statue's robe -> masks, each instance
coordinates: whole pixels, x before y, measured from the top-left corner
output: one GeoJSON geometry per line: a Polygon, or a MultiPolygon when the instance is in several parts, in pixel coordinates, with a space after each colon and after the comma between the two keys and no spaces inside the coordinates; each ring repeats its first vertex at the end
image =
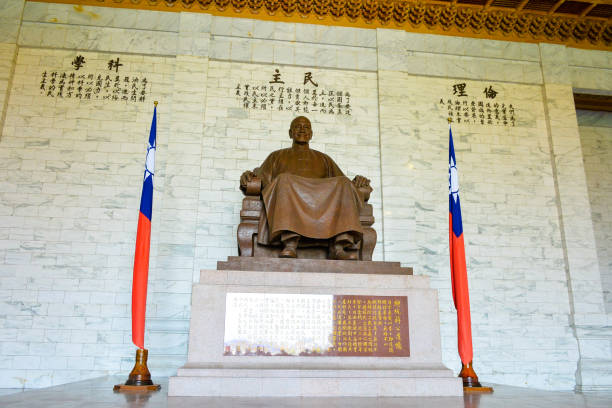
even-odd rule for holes
{"type": "Polygon", "coordinates": [[[325,154],[311,149],[302,149],[293,147],[272,152],[260,167],[253,171],[261,179],[264,187],[262,193],[264,209],[259,225],[258,244],[268,244],[278,242],[281,235],[287,232],[294,233],[306,238],[300,240],[301,245],[308,244],[309,239],[318,240],[331,238],[342,234],[343,239],[347,239],[355,243],[362,238],[362,229],[359,219],[359,215],[363,202],[355,186],[342,172],[333,160],[325,154]]]}

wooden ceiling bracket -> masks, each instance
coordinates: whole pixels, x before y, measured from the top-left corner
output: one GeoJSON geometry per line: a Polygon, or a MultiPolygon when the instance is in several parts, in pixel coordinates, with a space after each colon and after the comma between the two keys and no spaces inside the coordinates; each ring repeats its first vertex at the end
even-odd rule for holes
{"type": "Polygon", "coordinates": [[[475,5],[473,0],[450,0],[452,2],[437,0],[193,0],[27,0],[43,2],[170,11],[177,12],[181,11],[202,12],[221,16],[366,28],[396,28],[414,32],[524,42],[544,42],[562,44],[578,48],[598,49],[612,51],[612,0],[558,0],[548,8],[547,3],[524,0],[514,6],[512,1],[500,1],[498,6],[495,0],[483,0],[475,5]]]}

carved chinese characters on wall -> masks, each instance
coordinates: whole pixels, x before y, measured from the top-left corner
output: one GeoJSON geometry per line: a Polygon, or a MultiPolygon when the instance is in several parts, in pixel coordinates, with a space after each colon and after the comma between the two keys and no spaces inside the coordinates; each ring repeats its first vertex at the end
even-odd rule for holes
{"type": "Polygon", "coordinates": [[[347,356],[408,357],[409,351],[407,297],[403,296],[314,295],[294,294],[227,293],[224,356],[247,356],[251,355],[268,356],[347,356]]]}
{"type": "Polygon", "coordinates": [[[236,83],[234,94],[238,102],[244,109],[253,110],[271,111],[275,112],[282,111],[288,111],[297,113],[314,114],[339,115],[352,116],[351,92],[345,89],[327,88],[314,77],[312,72],[304,72],[303,81],[295,82],[285,81],[278,67],[270,76],[270,80],[247,83],[236,83]]]}
{"type": "Polygon", "coordinates": [[[516,123],[516,113],[514,105],[503,100],[499,92],[492,85],[488,85],[481,89],[477,89],[473,86],[469,89],[466,83],[454,83],[449,89],[449,96],[441,97],[438,103],[440,109],[445,110],[448,118],[453,122],[459,124],[486,125],[515,127],[516,123]]]}
{"type": "Polygon", "coordinates": [[[66,99],[136,102],[145,102],[150,89],[150,83],[146,77],[129,74],[121,74],[120,69],[123,65],[119,57],[109,60],[104,71],[88,69],[86,58],[78,54],[71,62],[73,69],[69,70],[46,70],[41,73],[39,84],[40,96],[66,99]]]}

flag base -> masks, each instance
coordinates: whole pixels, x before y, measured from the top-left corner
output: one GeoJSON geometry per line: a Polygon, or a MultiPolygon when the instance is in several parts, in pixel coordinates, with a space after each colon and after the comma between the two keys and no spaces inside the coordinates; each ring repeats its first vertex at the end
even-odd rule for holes
{"type": "Polygon", "coordinates": [[[113,389],[115,391],[147,392],[160,390],[161,386],[153,383],[150,373],[147,366],[148,350],[144,349],[137,349],[136,353],[135,364],[125,384],[115,385],[113,389]]]}
{"type": "Polygon", "coordinates": [[[472,361],[467,364],[462,364],[462,368],[459,374],[463,381],[463,385],[464,393],[492,393],[494,388],[490,387],[484,387],[479,383],[478,378],[473,368],[472,361]]]}

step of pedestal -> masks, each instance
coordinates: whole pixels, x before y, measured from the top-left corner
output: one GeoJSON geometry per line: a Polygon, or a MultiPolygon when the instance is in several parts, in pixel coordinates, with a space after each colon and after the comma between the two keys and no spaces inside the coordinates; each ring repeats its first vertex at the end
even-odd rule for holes
{"type": "Polygon", "coordinates": [[[322,369],[318,374],[313,370],[305,373],[300,370],[260,370],[257,376],[247,375],[238,371],[219,369],[199,374],[207,374],[200,376],[193,372],[187,374],[189,370],[184,369],[179,376],[170,378],[168,396],[214,396],[237,397],[392,397],[419,396],[458,396],[463,395],[462,380],[449,374],[450,370],[441,371],[430,377],[421,373],[409,372],[399,373],[403,370],[392,370],[386,373],[380,370],[352,370],[350,374],[336,371],[334,376],[329,376],[330,372],[322,369]]]}

